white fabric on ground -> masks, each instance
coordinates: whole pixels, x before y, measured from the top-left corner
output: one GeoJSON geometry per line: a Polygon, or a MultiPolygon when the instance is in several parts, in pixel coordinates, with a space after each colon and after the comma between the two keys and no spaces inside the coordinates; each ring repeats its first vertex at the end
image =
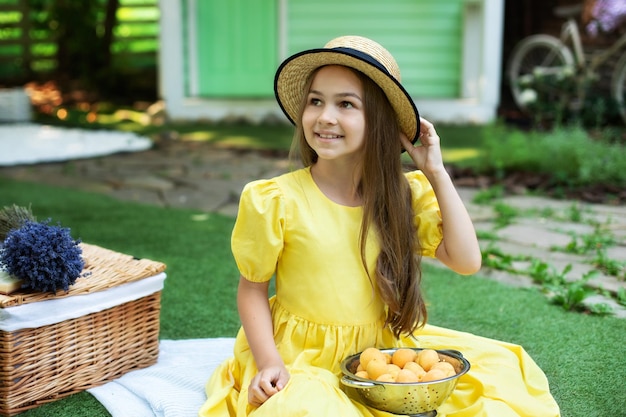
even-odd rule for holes
{"type": "Polygon", "coordinates": [[[7,166],[45,162],[55,162],[76,159],[102,156],[120,152],[131,152],[149,149],[152,145],[151,140],[130,132],[99,130],[69,129],[60,127],[31,124],[0,124],[0,166],[7,166]]]}
{"type": "Polygon", "coordinates": [[[115,306],[147,296],[163,289],[166,276],[164,272],[157,275],[97,292],[35,302],[12,307],[0,308],[0,330],[9,332],[29,328],[36,328],[72,319],[96,312],[102,311],[115,306]]]}
{"type": "Polygon", "coordinates": [[[216,367],[233,354],[234,338],[215,338],[211,339],[165,340],[160,341],[158,363],[150,367],[130,372],[111,382],[88,390],[108,411],[114,417],[196,417],[200,408],[206,399],[204,386],[216,367]]]}

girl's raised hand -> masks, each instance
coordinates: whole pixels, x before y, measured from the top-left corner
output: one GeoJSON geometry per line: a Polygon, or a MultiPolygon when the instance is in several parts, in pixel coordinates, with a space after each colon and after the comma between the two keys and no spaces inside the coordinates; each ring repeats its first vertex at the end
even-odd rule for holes
{"type": "Polygon", "coordinates": [[[444,168],[440,145],[440,139],[432,123],[423,118],[420,118],[420,132],[418,145],[414,146],[403,133],[401,136],[401,141],[404,147],[416,165],[418,169],[422,170],[426,175],[436,172],[444,168]]]}

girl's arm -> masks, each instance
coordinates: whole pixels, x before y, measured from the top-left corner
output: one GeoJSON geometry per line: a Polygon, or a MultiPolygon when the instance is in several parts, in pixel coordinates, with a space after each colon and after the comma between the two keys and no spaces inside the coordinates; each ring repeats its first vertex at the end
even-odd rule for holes
{"type": "Polygon", "coordinates": [[[268,299],[268,292],[269,282],[259,283],[251,282],[241,275],[239,283],[237,297],[237,304],[242,325],[258,369],[258,373],[252,380],[248,389],[248,400],[251,405],[260,406],[270,397],[283,389],[289,379],[289,374],[277,350],[273,337],[273,324],[268,299]]]}
{"type": "Polygon", "coordinates": [[[456,190],[448,173],[445,171],[425,174],[433,187],[440,207],[442,217],[443,239],[436,251],[436,257],[444,264],[459,274],[473,274],[480,269],[482,260],[481,254],[473,224],[461,199],[456,190]]]}
{"type": "Polygon", "coordinates": [[[482,259],[474,227],[463,202],[455,188],[449,175],[444,166],[440,146],[440,140],[432,124],[424,119],[420,119],[420,146],[415,146],[402,134],[401,140],[405,148],[419,169],[425,174],[433,188],[441,211],[443,227],[443,239],[436,252],[436,257],[444,264],[456,272],[462,274],[471,274],[477,272],[480,268],[482,259]]]}

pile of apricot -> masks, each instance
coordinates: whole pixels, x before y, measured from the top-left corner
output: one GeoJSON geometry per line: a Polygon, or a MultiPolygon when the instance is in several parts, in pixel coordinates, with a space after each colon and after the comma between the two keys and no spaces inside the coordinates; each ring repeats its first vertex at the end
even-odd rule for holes
{"type": "Polygon", "coordinates": [[[373,347],[364,350],[359,357],[360,363],[354,375],[361,378],[383,382],[411,383],[436,381],[456,375],[456,371],[452,363],[441,361],[437,352],[432,349],[423,349],[418,351],[407,348],[400,348],[390,354],[373,347]]]}

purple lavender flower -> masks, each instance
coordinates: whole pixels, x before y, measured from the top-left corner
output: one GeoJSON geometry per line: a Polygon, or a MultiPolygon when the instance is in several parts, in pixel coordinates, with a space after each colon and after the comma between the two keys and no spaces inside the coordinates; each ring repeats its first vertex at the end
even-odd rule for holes
{"type": "Polygon", "coordinates": [[[27,221],[20,228],[12,230],[8,233],[0,250],[0,267],[4,267],[8,273],[23,280],[22,288],[28,288],[44,292],[49,291],[54,292],[61,288],[66,291],[73,285],[85,266],[81,255],[83,250],[78,246],[81,240],[75,240],[70,236],[70,229],[49,225],[50,219],[43,222],[27,221]]]}

